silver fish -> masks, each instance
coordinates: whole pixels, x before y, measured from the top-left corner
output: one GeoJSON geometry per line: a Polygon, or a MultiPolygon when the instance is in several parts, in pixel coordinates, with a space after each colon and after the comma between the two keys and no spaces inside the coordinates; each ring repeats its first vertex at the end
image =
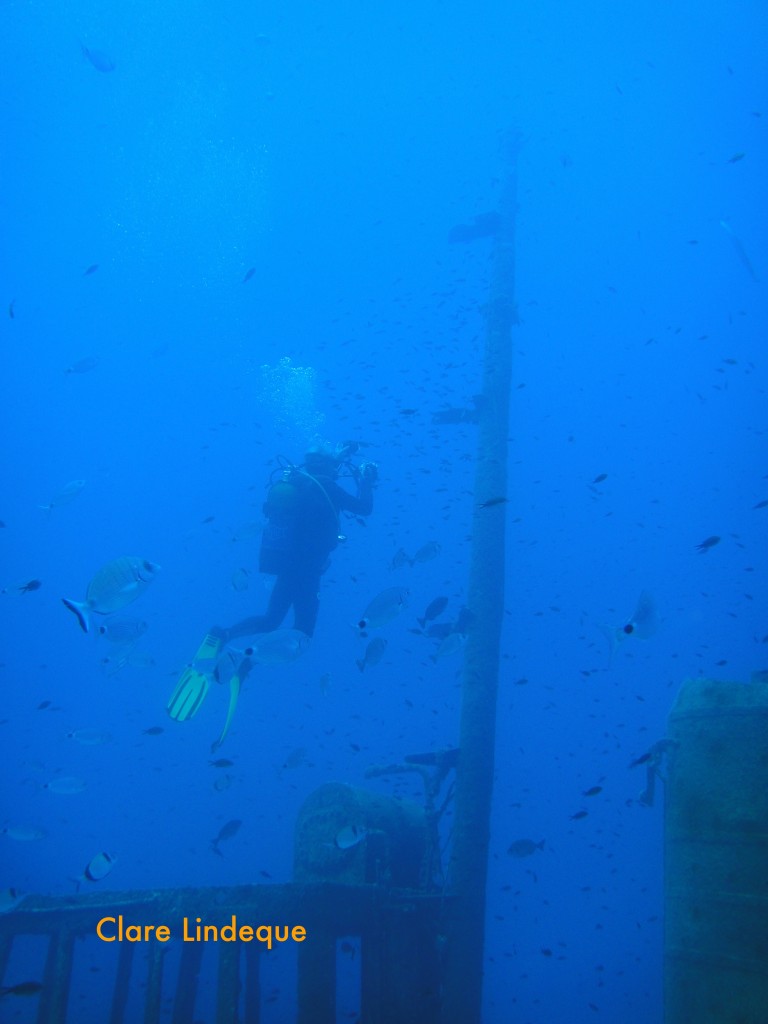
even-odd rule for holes
{"type": "Polygon", "coordinates": [[[423,563],[434,559],[441,552],[441,546],[437,541],[432,541],[425,544],[416,551],[411,560],[411,564],[423,563]]]}
{"type": "Polygon", "coordinates": [[[95,882],[100,881],[108,875],[112,870],[116,862],[115,858],[106,852],[100,852],[93,857],[86,866],[83,872],[82,879],[88,881],[95,882]]]}
{"type": "Polygon", "coordinates": [[[508,854],[517,858],[524,858],[532,855],[538,850],[544,850],[545,840],[541,840],[539,843],[527,838],[523,838],[513,842],[507,850],[508,854]]]}
{"type": "Polygon", "coordinates": [[[46,834],[44,830],[31,826],[15,825],[11,825],[0,829],[0,833],[13,840],[19,842],[32,842],[40,840],[44,838],[46,834]]]}
{"type": "Polygon", "coordinates": [[[84,746],[95,746],[107,743],[111,737],[108,733],[98,729],[86,728],[74,730],[66,734],[66,738],[74,740],[84,746]]]}
{"type": "Polygon", "coordinates": [[[311,638],[301,631],[293,629],[281,629],[263,634],[257,634],[252,645],[245,649],[244,653],[260,664],[278,665],[287,663],[295,660],[307,651],[311,638]]]}
{"type": "Polygon", "coordinates": [[[68,374],[83,374],[93,371],[98,365],[98,358],[95,356],[87,356],[76,361],[64,371],[68,374]]]}
{"type": "Polygon", "coordinates": [[[444,657],[458,652],[463,646],[466,640],[466,635],[458,632],[452,632],[443,638],[432,658],[435,662],[444,657]]]}
{"type": "Polygon", "coordinates": [[[64,605],[75,614],[83,631],[88,632],[90,628],[90,612],[105,615],[123,608],[138,598],[152,582],[160,567],[152,562],[137,556],[123,556],[108,563],[99,570],[91,580],[87,588],[85,602],[78,602],[63,598],[64,605]]]}
{"type": "Polygon", "coordinates": [[[43,783],[43,787],[53,793],[60,795],[76,795],[81,793],[86,789],[87,785],[85,781],[77,777],[63,776],[52,779],[49,783],[43,783]]]}
{"type": "Polygon", "coordinates": [[[341,828],[336,834],[334,838],[334,845],[339,849],[344,850],[349,849],[357,845],[365,839],[370,831],[363,826],[357,825],[348,825],[341,828]]]}
{"type": "Polygon", "coordinates": [[[409,593],[407,589],[399,587],[392,587],[384,590],[368,604],[357,624],[357,628],[362,632],[370,628],[377,628],[387,623],[396,617],[407,604],[409,593]]]}
{"type": "Polygon", "coordinates": [[[364,672],[366,668],[372,667],[380,662],[387,647],[387,640],[382,637],[376,637],[369,642],[366,648],[363,658],[355,661],[360,672],[364,672]]]}
{"type": "Polygon", "coordinates": [[[40,508],[48,512],[52,511],[53,509],[69,503],[80,494],[85,485],[85,480],[77,479],[69,482],[51,499],[49,503],[38,506],[40,508]]]}
{"type": "Polygon", "coordinates": [[[118,645],[135,644],[146,631],[149,625],[146,621],[126,618],[110,618],[98,627],[98,634],[114,644],[118,645]]]}

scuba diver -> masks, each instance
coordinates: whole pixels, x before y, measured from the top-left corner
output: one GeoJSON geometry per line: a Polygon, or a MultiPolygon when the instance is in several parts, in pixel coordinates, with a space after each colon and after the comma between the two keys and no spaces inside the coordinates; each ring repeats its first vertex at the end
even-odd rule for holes
{"type": "Polygon", "coordinates": [[[198,711],[208,691],[210,675],[220,682],[230,673],[230,705],[224,729],[212,749],[217,749],[224,740],[233,717],[242,684],[256,661],[276,663],[292,660],[305,650],[314,632],[318,612],[320,580],[328,566],[330,554],[344,537],[340,532],[340,512],[368,517],[373,507],[373,489],[379,475],[376,464],[366,460],[356,467],[350,459],[361,449],[357,442],[347,441],[334,449],[321,445],[307,452],[302,466],[282,463],[278,480],[272,479],[263,510],[267,520],[263,533],[259,559],[259,571],[276,577],[265,613],[249,617],[227,628],[212,626],[201,645],[192,664],[185,669],[168,704],[168,712],[176,721],[187,721],[198,711]],[[251,646],[239,651],[229,647],[233,639],[259,636],[251,646]],[[353,494],[336,481],[342,474],[356,481],[357,494],[353,494]],[[279,629],[291,607],[294,615],[293,629],[279,629]]]}

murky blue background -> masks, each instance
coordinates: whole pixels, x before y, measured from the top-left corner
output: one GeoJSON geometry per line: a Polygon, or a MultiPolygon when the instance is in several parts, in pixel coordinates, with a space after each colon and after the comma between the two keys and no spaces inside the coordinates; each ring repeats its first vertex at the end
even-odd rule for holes
{"type": "MultiPolygon", "coordinates": [[[[488,910],[486,1022],[544,1022],[661,1019],[662,809],[636,803],[645,777],[627,764],[664,735],[666,714],[684,677],[702,674],[742,681],[766,665],[765,577],[766,419],[765,13],[758,3],[355,3],[191,3],[5,4],[2,39],[2,383],[3,491],[1,517],[3,826],[40,829],[44,837],[24,842],[0,835],[0,883],[28,893],[64,894],[99,850],[117,858],[104,890],[291,880],[293,823],[305,795],[327,780],[363,785],[365,768],[458,740],[461,655],[434,661],[435,643],[412,632],[430,599],[445,594],[454,617],[466,598],[475,438],[472,426],[436,426],[431,417],[449,406],[467,406],[479,389],[490,244],[448,245],[449,227],[495,207],[504,170],[498,143],[508,127],[520,129],[514,386],[511,423],[508,576],[488,910]],[[278,453],[298,462],[312,440],[364,440],[381,469],[374,514],[365,526],[352,522],[324,580],[319,624],[311,651],[292,667],[259,669],[249,680],[223,754],[236,762],[221,790],[207,750],[224,722],[225,692],[213,691],[195,721],[180,726],[166,718],[165,702],[207,628],[262,610],[269,580],[256,574],[262,500],[278,453]],[[84,635],[59,599],[80,598],[100,565],[129,553],[160,563],[163,573],[129,613],[150,625],[123,668],[107,641],[84,635]],[[365,646],[350,626],[382,588],[408,586],[410,607],[385,629],[386,657],[362,676],[355,665],[365,646]],[[661,626],[649,641],[626,640],[612,660],[601,626],[622,626],[645,588],[656,598],[661,626]],[[442,551],[433,561],[392,571],[392,555],[436,540],[442,551]],[[546,839],[545,849],[524,860],[505,852],[517,838],[546,839]],[[40,511],[73,478],[87,483],[71,503],[40,511]],[[46,787],[60,775],[85,780],[83,793],[61,796],[46,787]],[[209,842],[231,818],[244,824],[216,857],[209,842]],[[84,728],[107,732],[105,743],[87,747],[67,735],[84,728]],[[247,591],[232,588],[233,573],[251,569],[247,591]],[[695,546],[712,534],[722,541],[703,555],[695,546]],[[81,48],[115,63],[103,72],[81,48]]],[[[286,1020],[292,996],[276,994],[265,1019],[286,1020]]],[[[375,788],[417,796],[416,784],[398,779],[375,788]]],[[[2,1008],[22,1020],[22,999],[2,1008]]],[[[6,984],[29,976],[22,962],[6,984]]]]}

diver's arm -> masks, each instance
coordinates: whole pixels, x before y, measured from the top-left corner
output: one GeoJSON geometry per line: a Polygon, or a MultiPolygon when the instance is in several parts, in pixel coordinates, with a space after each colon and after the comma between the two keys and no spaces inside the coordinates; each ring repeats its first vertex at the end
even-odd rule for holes
{"type": "Polygon", "coordinates": [[[361,516],[369,516],[373,509],[373,481],[363,476],[359,481],[357,496],[353,495],[341,487],[337,486],[339,508],[361,516]]]}

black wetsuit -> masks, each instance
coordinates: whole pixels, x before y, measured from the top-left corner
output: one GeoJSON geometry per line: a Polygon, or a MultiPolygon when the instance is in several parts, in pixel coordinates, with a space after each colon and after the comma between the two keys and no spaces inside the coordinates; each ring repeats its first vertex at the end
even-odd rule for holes
{"type": "Polygon", "coordinates": [[[299,490],[299,498],[287,519],[271,518],[265,529],[261,555],[261,570],[274,573],[276,578],[266,613],[240,621],[227,631],[228,640],[248,635],[270,632],[279,628],[291,607],[294,611],[294,628],[309,636],[313,635],[318,612],[320,579],[328,564],[329,555],[338,542],[340,511],[345,510],[357,515],[366,516],[372,512],[372,482],[363,478],[359,483],[357,496],[351,494],[329,477],[299,472],[295,482],[299,490]]]}

